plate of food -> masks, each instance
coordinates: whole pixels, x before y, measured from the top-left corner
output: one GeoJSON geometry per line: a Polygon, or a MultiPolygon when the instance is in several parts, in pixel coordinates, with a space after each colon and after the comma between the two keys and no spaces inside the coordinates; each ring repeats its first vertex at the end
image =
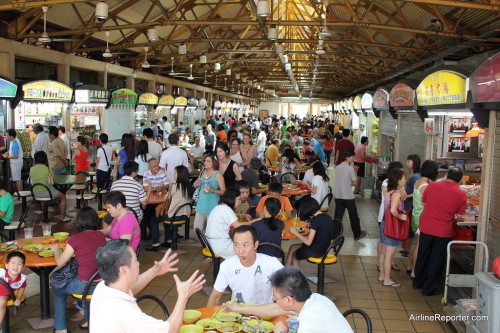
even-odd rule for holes
{"type": "Polygon", "coordinates": [[[238,332],[242,330],[242,325],[238,323],[230,322],[223,322],[216,326],[216,328],[217,330],[223,333],[234,333],[238,332]]]}
{"type": "Polygon", "coordinates": [[[49,250],[49,247],[45,245],[41,244],[34,243],[32,244],[28,244],[23,246],[23,250],[27,251],[28,252],[37,253],[41,251],[49,250]]]}
{"type": "Polygon", "coordinates": [[[217,314],[215,318],[220,321],[223,322],[236,322],[240,320],[242,316],[241,314],[234,312],[222,312],[218,314],[217,314]]]}
{"type": "Polygon", "coordinates": [[[274,325],[270,322],[261,320],[257,320],[253,319],[252,320],[244,321],[242,324],[243,331],[249,333],[269,333],[273,331],[274,329],[274,325]]]}
{"type": "Polygon", "coordinates": [[[0,253],[9,252],[11,252],[17,250],[17,245],[13,244],[15,245],[8,245],[10,246],[5,245],[1,245],[0,248],[0,253]]]}
{"type": "Polygon", "coordinates": [[[196,325],[200,326],[205,330],[211,330],[216,329],[218,325],[222,323],[222,322],[214,318],[203,318],[205,319],[198,320],[196,323],[196,325]]]}
{"type": "Polygon", "coordinates": [[[300,227],[297,229],[299,233],[304,233],[306,230],[306,228],[302,227],[300,227]]]}
{"type": "Polygon", "coordinates": [[[54,255],[53,251],[49,249],[50,250],[43,250],[38,252],[38,255],[41,257],[53,257],[54,255]]]}

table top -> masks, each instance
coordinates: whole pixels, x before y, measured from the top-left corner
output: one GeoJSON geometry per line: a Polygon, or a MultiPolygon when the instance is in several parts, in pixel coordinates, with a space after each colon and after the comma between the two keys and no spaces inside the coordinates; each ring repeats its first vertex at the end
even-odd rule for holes
{"type": "MultiPolygon", "coordinates": [[[[282,235],[282,240],[288,240],[297,238],[297,236],[290,233],[289,231],[292,226],[293,226],[292,221],[292,219],[286,219],[284,222],[285,226],[282,235]]],[[[300,221],[299,223],[299,227],[301,228],[305,228],[305,231],[300,234],[306,237],[309,233],[309,227],[308,229],[309,224],[308,222],[300,221]]]]}
{"type": "Polygon", "coordinates": [[[54,182],[55,184],[66,185],[82,184],[86,182],[87,181],[87,177],[86,176],[66,175],[53,175],[54,182]]]}
{"type": "MultiPolygon", "coordinates": [[[[309,194],[312,192],[309,190],[300,190],[302,189],[296,190],[294,190],[290,189],[286,184],[283,186],[283,190],[282,195],[285,196],[299,196],[309,194]]],[[[259,187],[264,188],[268,188],[268,186],[266,185],[262,185],[259,187]]]]}
{"type": "MultiPolygon", "coordinates": [[[[213,307],[208,307],[198,308],[197,310],[201,312],[202,314],[200,318],[201,319],[207,318],[211,318],[213,315],[221,306],[211,306],[213,307]]],[[[274,324],[275,324],[280,321],[283,321],[286,325],[287,321],[286,322],[287,317],[285,316],[277,316],[279,317],[275,317],[270,320],[268,320],[274,324]]],[[[205,330],[202,332],[207,332],[210,330],[205,330]]],[[[239,332],[243,332],[245,331],[241,331],[239,332]]]]}
{"type": "Polygon", "coordinates": [[[165,196],[167,193],[167,191],[163,190],[164,191],[157,192],[153,192],[151,193],[147,204],[159,204],[164,202],[165,200],[165,196]]]}
{"type": "MultiPolygon", "coordinates": [[[[55,259],[55,257],[41,257],[36,253],[29,252],[22,249],[25,244],[25,239],[16,239],[18,250],[26,255],[26,260],[25,267],[44,267],[57,266],[55,259]]],[[[4,266],[8,253],[8,252],[0,253],[0,264],[4,266]]],[[[33,237],[32,244],[42,244],[42,241],[44,241],[44,237],[33,237]]],[[[2,245],[6,245],[3,242],[2,245]]]]}
{"type": "MultiPolygon", "coordinates": [[[[278,166],[272,166],[267,169],[271,172],[280,172],[280,167],[278,166]]],[[[301,173],[299,174],[304,174],[307,170],[311,168],[310,166],[302,166],[298,171],[301,173]]]]}

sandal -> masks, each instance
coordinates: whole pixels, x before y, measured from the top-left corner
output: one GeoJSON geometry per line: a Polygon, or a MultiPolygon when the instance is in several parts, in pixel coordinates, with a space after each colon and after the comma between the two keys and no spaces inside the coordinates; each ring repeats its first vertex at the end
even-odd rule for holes
{"type": "Polygon", "coordinates": [[[402,286],[398,283],[394,281],[393,283],[387,285],[383,283],[382,284],[383,287],[385,287],[398,288],[402,286]]]}
{"type": "Polygon", "coordinates": [[[58,222],[66,223],[64,222],[69,222],[71,221],[71,217],[67,216],[64,216],[66,217],[58,222]]]}
{"type": "Polygon", "coordinates": [[[87,321],[85,321],[79,324],[79,328],[83,330],[87,330],[87,331],[89,330],[89,326],[87,321]]]}
{"type": "Polygon", "coordinates": [[[398,264],[392,264],[391,266],[392,270],[398,271],[402,270],[396,265],[398,264]]]}

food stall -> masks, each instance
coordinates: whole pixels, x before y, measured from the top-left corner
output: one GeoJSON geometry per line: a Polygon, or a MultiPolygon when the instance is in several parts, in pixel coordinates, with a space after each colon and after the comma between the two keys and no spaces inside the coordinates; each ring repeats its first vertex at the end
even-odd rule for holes
{"type": "Polygon", "coordinates": [[[205,111],[207,107],[208,104],[206,99],[205,98],[201,98],[198,102],[198,107],[195,112],[195,121],[197,120],[201,122],[201,121],[205,116],[205,111]]]}
{"type": "Polygon", "coordinates": [[[417,154],[423,161],[427,159],[426,152],[426,137],[424,131],[423,121],[425,117],[420,110],[418,114],[417,111],[415,94],[416,82],[408,81],[401,81],[394,85],[390,92],[390,106],[391,110],[395,110],[397,115],[397,123],[398,131],[396,139],[396,150],[394,156],[394,160],[402,161],[406,161],[407,156],[411,154],[417,154]]]}
{"type": "Polygon", "coordinates": [[[102,87],[95,85],[84,85],[76,88],[74,92],[74,101],[70,109],[70,126],[69,130],[77,135],[81,134],[87,136],[91,143],[94,133],[101,130],[101,117],[104,111],[105,106],[109,103],[109,99],[110,95],[109,91],[102,87]]]}
{"type": "Polygon", "coordinates": [[[16,129],[23,129],[36,123],[39,123],[45,127],[52,126],[62,126],[69,127],[66,119],[68,104],[72,101],[73,93],[73,89],[61,83],[53,81],[43,80],[25,84],[22,86],[23,94],[23,98],[16,107],[15,112],[15,119],[14,124],[16,129]]]}
{"type": "Polygon", "coordinates": [[[139,123],[144,122],[149,127],[149,121],[153,120],[158,121],[157,117],[155,113],[156,106],[158,105],[159,99],[157,95],[152,93],[144,93],[139,95],[138,102],[135,111],[135,127],[137,131],[141,127],[139,123]]]}
{"type": "Polygon", "coordinates": [[[137,94],[129,89],[123,88],[112,91],[111,94],[110,102],[103,114],[102,121],[102,131],[108,134],[110,141],[120,141],[123,134],[128,133],[134,128],[134,112],[137,100],[137,94]]]}
{"type": "Polygon", "coordinates": [[[222,105],[221,101],[217,100],[215,102],[214,100],[212,111],[212,115],[214,116],[219,114],[221,107],[221,103],[222,105]]]}
{"type": "Polygon", "coordinates": [[[180,125],[180,121],[184,121],[184,111],[187,105],[188,100],[184,97],[180,96],[176,98],[175,98],[173,107],[171,110],[171,121],[173,125],[173,127],[176,127],[180,125]]]}
{"type": "Polygon", "coordinates": [[[163,95],[159,100],[158,105],[156,109],[156,118],[161,118],[164,116],[166,116],[170,122],[171,118],[171,110],[174,105],[175,99],[172,95],[163,95]]]}
{"type": "Polygon", "coordinates": [[[190,98],[187,103],[187,106],[184,111],[183,119],[184,125],[193,128],[195,119],[195,112],[198,108],[199,103],[197,99],[195,98],[190,98]]]}
{"type": "Polygon", "coordinates": [[[227,104],[229,104],[225,101],[222,101],[219,109],[218,110],[217,115],[222,116],[226,111],[227,113],[227,104]]]}
{"type": "Polygon", "coordinates": [[[397,116],[394,111],[389,109],[389,96],[388,89],[381,87],[374,92],[373,99],[373,109],[375,114],[380,113],[379,122],[379,148],[378,148],[381,164],[383,166],[383,170],[379,170],[377,173],[381,174],[385,173],[385,167],[387,163],[393,160],[393,153],[395,150],[395,144],[397,128],[397,116]]]}
{"type": "Polygon", "coordinates": [[[14,83],[4,78],[0,77],[0,134],[4,134],[7,129],[9,128],[9,124],[11,124],[11,106],[12,106],[10,101],[16,97],[17,89],[17,85],[14,83]]]}

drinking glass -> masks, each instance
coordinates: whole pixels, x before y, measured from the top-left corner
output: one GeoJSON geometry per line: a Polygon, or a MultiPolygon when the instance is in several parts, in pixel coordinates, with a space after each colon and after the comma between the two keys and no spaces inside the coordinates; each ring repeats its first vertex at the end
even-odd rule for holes
{"type": "Polygon", "coordinates": [[[51,236],[51,225],[49,224],[44,224],[42,225],[43,231],[43,236],[45,240],[48,240],[51,236]]]}
{"type": "Polygon", "coordinates": [[[24,228],[25,244],[30,244],[32,243],[33,233],[33,227],[26,227],[24,228]]]}

